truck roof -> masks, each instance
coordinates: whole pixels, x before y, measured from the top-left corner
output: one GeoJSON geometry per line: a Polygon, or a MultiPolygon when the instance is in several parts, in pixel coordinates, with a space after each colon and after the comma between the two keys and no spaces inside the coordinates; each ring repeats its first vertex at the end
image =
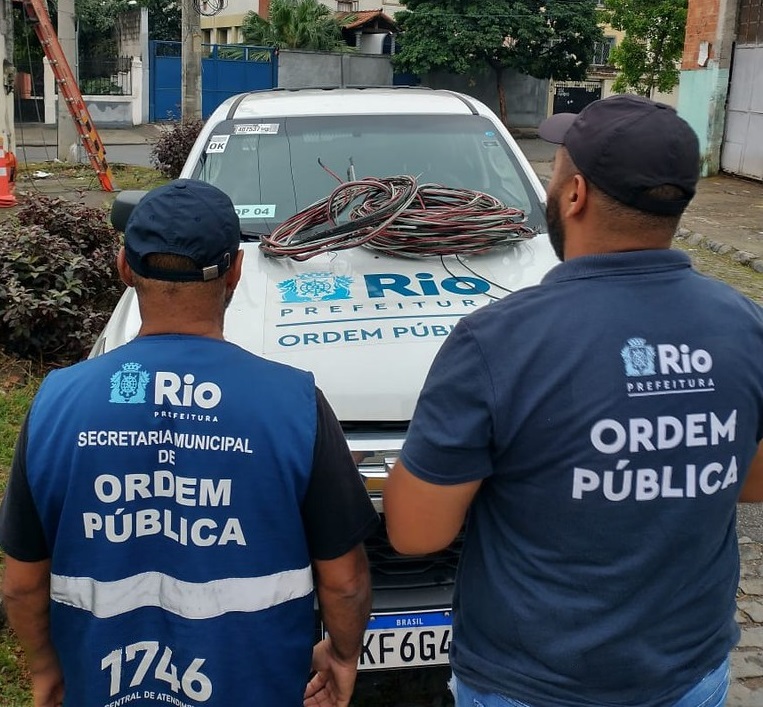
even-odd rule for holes
{"type": "Polygon", "coordinates": [[[411,87],[395,87],[300,89],[290,89],[258,91],[238,95],[226,100],[214,113],[212,122],[229,119],[284,116],[296,116],[390,114],[427,114],[484,115],[488,111],[484,105],[472,98],[453,91],[411,87]]]}

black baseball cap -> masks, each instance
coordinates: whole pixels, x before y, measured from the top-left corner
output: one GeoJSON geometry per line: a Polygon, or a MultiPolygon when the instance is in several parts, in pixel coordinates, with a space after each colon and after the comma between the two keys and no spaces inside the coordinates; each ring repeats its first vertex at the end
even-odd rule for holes
{"type": "Polygon", "coordinates": [[[133,271],[144,278],[177,282],[206,281],[218,278],[229,269],[240,246],[240,221],[230,198],[218,188],[203,181],[188,179],[179,179],[152,190],[137,203],[126,224],[124,243],[127,262],[133,271]],[[146,260],[147,256],[155,253],[187,256],[198,266],[194,270],[182,271],[151,267],[146,260]]]}
{"type": "Polygon", "coordinates": [[[540,125],[539,136],[546,141],[563,145],[582,175],[609,196],[624,204],[642,211],[663,215],[680,215],[695,195],[700,172],[699,140],[693,129],[670,106],[635,95],[618,95],[591,103],[578,114],[562,113],[551,116],[540,125]],[[664,185],[676,186],[684,193],[680,198],[668,201],[650,197],[647,190],[664,185]]]}

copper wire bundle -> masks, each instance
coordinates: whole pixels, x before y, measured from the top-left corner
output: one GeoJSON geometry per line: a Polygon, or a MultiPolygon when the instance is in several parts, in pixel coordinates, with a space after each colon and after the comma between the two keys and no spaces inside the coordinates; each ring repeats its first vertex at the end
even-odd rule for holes
{"type": "Polygon", "coordinates": [[[413,176],[402,175],[388,178],[369,178],[341,184],[327,197],[299,212],[276,228],[271,234],[261,236],[260,247],[268,256],[302,261],[323,253],[364,246],[386,254],[412,258],[451,255],[476,255],[497,247],[535,237],[536,231],[526,225],[526,217],[522,210],[506,206],[493,196],[473,190],[452,188],[436,184],[419,184],[413,176]],[[337,219],[348,210],[347,222],[339,224],[337,219]]]}

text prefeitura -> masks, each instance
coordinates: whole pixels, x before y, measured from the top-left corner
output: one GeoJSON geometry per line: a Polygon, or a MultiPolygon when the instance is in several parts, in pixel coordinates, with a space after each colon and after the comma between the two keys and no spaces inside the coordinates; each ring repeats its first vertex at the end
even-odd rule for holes
{"type": "Polygon", "coordinates": [[[617,457],[608,470],[596,470],[574,467],[572,497],[578,501],[591,494],[602,495],[606,500],[617,502],[633,499],[637,501],[650,501],[659,498],[694,498],[700,495],[712,495],[738,482],[738,463],[735,455],[723,460],[699,464],[687,463],[680,466],[656,465],[652,468],[633,468],[629,455],[641,452],[651,453],[683,447],[687,449],[705,447],[717,447],[724,443],[733,443],[736,437],[737,411],[733,410],[725,420],[712,413],[690,414],[681,419],[671,416],[660,416],[655,419],[635,418],[623,423],[613,419],[605,419],[595,422],[590,431],[590,441],[596,452],[617,457]]]}

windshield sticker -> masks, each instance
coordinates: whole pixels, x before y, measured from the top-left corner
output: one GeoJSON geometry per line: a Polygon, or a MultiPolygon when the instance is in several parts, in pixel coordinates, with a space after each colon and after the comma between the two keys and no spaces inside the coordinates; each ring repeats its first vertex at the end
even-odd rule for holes
{"type": "Polygon", "coordinates": [[[210,139],[210,141],[206,149],[206,153],[221,153],[225,152],[230,135],[213,135],[210,139]]]}
{"type": "Polygon", "coordinates": [[[234,134],[238,135],[247,134],[277,134],[279,131],[279,124],[270,124],[263,123],[259,124],[239,124],[234,126],[234,134]]]}
{"type": "Polygon", "coordinates": [[[253,205],[235,205],[234,208],[240,219],[258,219],[275,218],[277,205],[273,204],[255,204],[253,205]]]}

